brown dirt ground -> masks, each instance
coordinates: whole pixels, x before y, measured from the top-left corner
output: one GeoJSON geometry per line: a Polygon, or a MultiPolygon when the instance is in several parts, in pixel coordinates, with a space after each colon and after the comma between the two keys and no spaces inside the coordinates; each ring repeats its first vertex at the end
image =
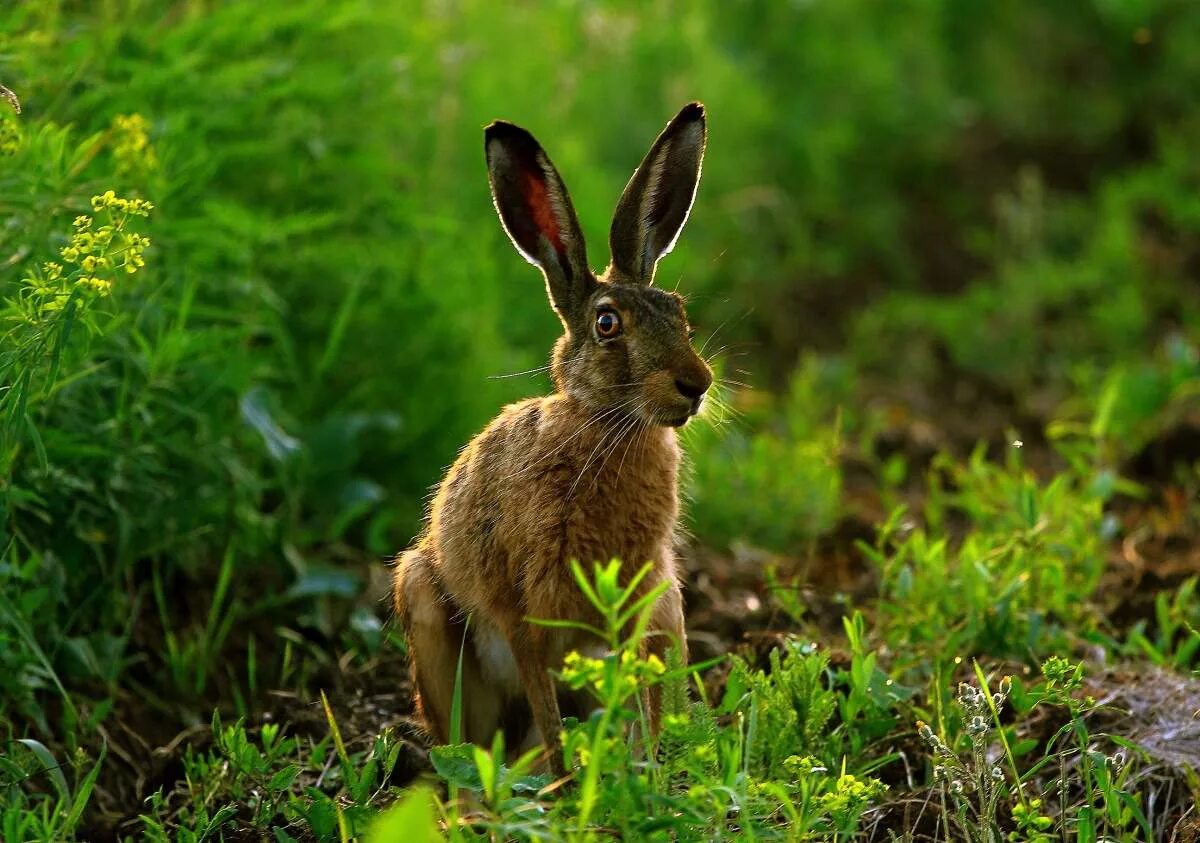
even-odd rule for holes
{"type": "MultiPolygon", "coordinates": [[[[684,553],[689,637],[697,661],[737,650],[762,656],[795,627],[766,586],[764,569],[774,566],[781,582],[794,582],[814,627],[836,641],[846,604],[862,604],[875,590],[874,572],[854,544],[873,539],[872,525],[885,517],[868,467],[851,453],[843,460],[850,514],[801,554],[785,557],[739,547],[727,553],[693,546],[684,553]]],[[[1144,501],[1121,501],[1113,508],[1125,527],[1124,538],[1110,549],[1111,570],[1102,591],[1111,623],[1122,629],[1153,615],[1154,595],[1200,573],[1200,533],[1195,504],[1171,478],[1176,455],[1200,454],[1200,425],[1188,421],[1147,446],[1125,469],[1151,488],[1144,501]]],[[[1200,769],[1200,683],[1167,671],[1143,668],[1106,668],[1090,681],[1088,692],[1105,703],[1103,728],[1132,741],[1153,760],[1153,793],[1161,794],[1160,805],[1176,805],[1170,828],[1163,812],[1158,817],[1174,841],[1200,841],[1200,819],[1177,808],[1190,791],[1181,769],[1200,769]]],[[[89,825],[92,839],[100,841],[135,832],[143,800],[160,788],[169,793],[182,785],[184,751],[203,752],[212,744],[207,720],[185,723],[141,692],[126,690],[117,698],[115,711],[100,731],[110,750],[108,769],[97,787],[89,825]]],[[[324,687],[352,751],[367,746],[381,728],[392,727],[405,745],[392,782],[403,786],[428,770],[426,741],[412,717],[411,688],[404,660],[392,657],[364,663],[336,662],[317,678],[316,687],[324,687]]],[[[1012,418],[1010,412],[980,413],[978,393],[951,390],[969,397],[960,408],[954,401],[908,401],[889,410],[890,425],[880,440],[884,451],[905,453],[917,477],[939,449],[964,454],[979,440],[1004,448],[1011,429],[988,420],[1012,418]]],[[[935,793],[900,788],[900,795],[873,816],[871,830],[908,828],[936,836],[942,812],[935,793]]],[[[289,690],[269,693],[258,721],[283,719],[290,735],[318,740],[328,732],[317,694],[305,698],[289,690]]],[[[1026,464],[1051,470],[1058,462],[1044,441],[1026,434],[1026,464]]],[[[915,740],[898,739],[913,764],[921,765],[921,748],[915,740]]],[[[721,693],[725,671],[711,671],[709,695],[721,693]]],[[[885,775],[902,786],[910,771],[895,770],[885,775]]],[[[382,565],[372,565],[372,578],[387,577],[382,565]]]]}

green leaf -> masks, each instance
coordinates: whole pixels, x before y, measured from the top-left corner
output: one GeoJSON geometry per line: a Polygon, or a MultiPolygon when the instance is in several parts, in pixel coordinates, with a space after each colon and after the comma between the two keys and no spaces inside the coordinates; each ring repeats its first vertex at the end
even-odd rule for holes
{"type": "Polygon", "coordinates": [[[30,440],[33,444],[35,452],[37,456],[39,466],[44,470],[48,465],[48,458],[45,446],[42,438],[30,414],[25,412],[24,417],[27,432],[30,440]]]}
{"type": "Polygon", "coordinates": [[[18,739],[17,742],[27,747],[34,755],[43,768],[37,772],[47,774],[59,795],[60,799],[69,811],[71,804],[71,797],[69,787],[60,765],[46,746],[35,739],[29,738],[18,739]]]}
{"type": "Polygon", "coordinates": [[[64,833],[67,837],[73,831],[79,822],[90,798],[107,753],[107,745],[105,742],[101,747],[97,760],[77,789],[73,804],[65,820],[64,833]]]}
{"type": "Polygon", "coordinates": [[[286,791],[291,787],[300,771],[299,765],[290,764],[276,772],[268,781],[268,788],[273,791],[286,791]]]}
{"type": "MultiPolygon", "coordinates": [[[[492,755],[482,748],[475,745],[473,752],[473,757],[481,785],[482,792],[490,800],[494,799],[497,775],[496,762],[492,755]]],[[[497,736],[503,734],[498,731],[497,736]]]]}
{"type": "Polygon", "coordinates": [[[282,429],[271,415],[267,390],[261,386],[254,386],[243,395],[239,404],[242,419],[260,435],[269,455],[278,463],[287,463],[302,450],[302,443],[282,429]]]}
{"type": "Polygon", "coordinates": [[[48,396],[57,378],[61,362],[62,351],[69,341],[73,326],[76,320],[79,293],[77,289],[73,289],[63,310],[61,327],[51,355],[49,370],[44,383],[43,394],[48,396]]]}
{"type": "Polygon", "coordinates": [[[356,275],[334,317],[319,360],[315,368],[316,375],[320,377],[327,373],[336,358],[352,315],[365,285],[362,276],[356,275]]]}
{"type": "Polygon", "coordinates": [[[321,840],[326,840],[331,838],[337,826],[337,816],[334,804],[328,796],[316,788],[309,787],[304,790],[311,800],[306,809],[298,799],[290,803],[307,821],[315,837],[321,840]]]}
{"type": "Polygon", "coordinates": [[[370,828],[365,837],[366,843],[440,843],[443,839],[435,810],[432,792],[426,788],[419,787],[413,789],[398,802],[381,815],[370,828]]]}
{"type": "MultiPolygon", "coordinates": [[[[607,613],[607,608],[598,595],[591,582],[585,573],[582,567],[577,560],[571,559],[570,565],[573,576],[577,584],[585,596],[594,607],[603,615],[607,613]]],[[[597,576],[599,573],[599,569],[597,565],[597,576]]]]}
{"type": "Polygon", "coordinates": [[[602,640],[607,638],[606,634],[601,630],[596,627],[586,623],[561,619],[542,619],[530,617],[525,617],[525,621],[532,624],[549,628],[571,629],[575,629],[588,632],[597,636],[602,640]]]}
{"type": "Polygon", "coordinates": [[[617,608],[624,605],[633,594],[640,583],[650,572],[653,568],[652,563],[646,563],[635,575],[626,586],[624,590],[621,594],[616,604],[617,608]]]}
{"type": "Polygon", "coordinates": [[[38,642],[33,632],[4,592],[0,590],[0,608],[7,617],[9,625],[16,630],[26,649],[34,654],[47,675],[52,681],[59,692],[64,708],[72,721],[77,723],[79,716],[71,697],[67,692],[53,666],[38,642]]]}
{"type": "Polygon", "coordinates": [[[1031,738],[1026,738],[1014,742],[1012,749],[1012,753],[1014,757],[1021,757],[1036,749],[1039,743],[1037,739],[1031,738]]]}
{"type": "Polygon", "coordinates": [[[595,565],[595,581],[596,591],[606,607],[614,608],[618,607],[620,598],[619,577],[621,562],[614,558],[605,566],[595,565]]]}
{"type": "Polygon", "coordinates": [[[436,771],[451,786],[462,787],[479,793],[483,787],[475,757],[475,745],[466,743],[434,747],[430,752],[430,759],[436,771]]]}
{"type": "Polygon", "coordinates": [[[327,697],[323,689],[320,691],[321,701],[339,759],[343,776],[348,787],[353,791],[357,785],[358,775],[352,763],[342,738],[341,732],[327,697]]]}
{"type": "Polygon", "coordinates": [[[455,682],[452,695],[450,721],[449,727],[450,731],[449,737],[452,744],[460,743],[462,728],[462,716],[463,668],[466,643],[470,633],[471,615],[468,614],[463,630],[463,636],[460,642],[460,648],[455,670],[455,682]]]}
{"type": "Polygon", "coordinates": [[[293,599],[327,596],[345,598],[351,598],[357,595],[362,585],[362,580],[351,572],[326,565],[312,565],[286,591],[286,598],[293,599]]]}
{"type": "MultiPolygon", "coordinates": [[[[644,610],[649,613],[658,600],[672,585],[668,580],[659,583],[617,617],[616,628],[621,629],[631,619],[644,610]]],[[[650,619],[647,614],[646,620],[650,619]]]]}
{"type": "Polygon", "coordinates": [[[1120,394],[1124,378],[1124,372],[1120,369],[1116,369],[1108,377],[1103,387],[1089,431],[1093,439],[1103,438],[1109,431],[1113,412],[1120,394]]]}
{"type": "Polygon", "coordinates": [[[357,775],[355,781],[351,783],[351,795],[356,804],[363,804],[367,802],[376,788],[378,775],[378,760],[372,757],[368,759],[357,775]]]}
{"type": "Polygon", "coordinates": [[[202,843],[208,839],[223,826],[233,819],[237,815],[238,809],[235,804],[228,804],[219,809],[208,822],[205,826],[203,833],[198,837],[198,843],[202,843]]]}
{"type": "MultiPolygon", "coordinates": [[[[548,774],[539,774],[537,775],[526,775],[516,779],[511,782],[511,789],[513,793],[520,794],[535,794],[553,782],[554,778],[548,774]]],[[[537,747],[536,752],[540,755],[541,749],[537,747]]]]}

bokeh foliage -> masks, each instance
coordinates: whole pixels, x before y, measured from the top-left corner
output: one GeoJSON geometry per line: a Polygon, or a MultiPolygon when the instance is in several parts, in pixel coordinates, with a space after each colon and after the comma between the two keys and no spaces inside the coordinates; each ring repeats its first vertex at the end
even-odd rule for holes
{"type": "Polygon", "coordinates": [[[1200,327],[1200,9],[1185,0],[971,3],[958,0],[681,3],[322,0],[76,2],[39,0],[0,7],[0,80],[22,99],[19,117],[0,101],[0,367],[4,422],[0,470],[0,736],[93,747],[106,717],[136,696],[165,717],[161,743],[220,706],[246,714],[268,686],[307,688],[346,649],[365,659],[385,647],[384,609],[364,596],[373,563],[403,547],[417,530],[427,491],[461,446],[503,403],[548,389],[545,375],[507,376],[542,366],[558,328],[535,272],[515,255],[493,216],[484,171],[480,127],[501,116],[534,130],[565,176],[599,269],[612,205],[652,137],[683,102],[701,98],[710,110],[710,146],[693,218],[658,281],[680,291],[725,384],[715,426],[688,432],[690,531],[715,552],[746,546],[801,556],[859,510],[850,459],[886,504],[900,502],[911,466],[884,429],[915,416],[945,424],[943,445],[961,457],[981,438],[995,446],[1010,425],[1036,440],[1059,439],[1060,481],[994,474],[982,459],[939,464],[956,483],[996,484],[1068,526],[1070,553],[1038,533],[1036,552],[1069,559],[1070,587],[1039,596],[1020,575],[1024,557],[1008,556],[944,594],[958,540],[984,556],[1037,525],[986,526],[1004,515],[961,508],[976,530],[952,530],[926,507],[923,528],[891,556],[879,549],[887,624],[918,594],[931,617],[891,642],[917,647],[947,616],[934,597],[971,608],[953,639],[1003,655],[1031,652],[1031,612],[1060,615],[1092,594],[1110,528],[1101,503],[1136,489],[1115,479],[1161,431],[1195,411],[1200,327]],[[26,306],[44,265],[69,245],[73,220],[107,189],[154,202],[146,269],[65,322],[32,323],[26,306]],[[1012,584],[1011,617],[985,619],[995,581],[1012,584]],[[18,336],[47,351],[35,360],[12,356],[18,336]]]}

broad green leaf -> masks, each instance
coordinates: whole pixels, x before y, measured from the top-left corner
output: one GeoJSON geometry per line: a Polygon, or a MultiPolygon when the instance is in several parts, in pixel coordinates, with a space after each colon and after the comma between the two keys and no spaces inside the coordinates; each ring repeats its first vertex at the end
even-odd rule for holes
{"type": "Polygon", "coordinates": [[[382,814],[369,830],[365,838],[366,843],[440,843],[443,839],[434,805],[432,791],[419,786],[411,790],[397,803],[382,814]]]}

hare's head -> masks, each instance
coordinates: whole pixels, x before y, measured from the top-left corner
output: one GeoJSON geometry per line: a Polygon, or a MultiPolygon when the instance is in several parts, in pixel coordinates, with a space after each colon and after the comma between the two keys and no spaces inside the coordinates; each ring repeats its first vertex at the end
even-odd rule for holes
{"type": "Polygon", "coordinates": [[[699,179],[706,134],[704,108],[697,102],[684,107],[659,136],[629,182],[617,206],[610,233],[611,265],[598,277],[589,269],[583,236],[566,188],[549,158],[530,132],[500,120],[485,129],[485,146],[493,199],[505,230],[521,254],[543,272],[551,304],[565,327],[555,347],[551,370],[557,387],[595,411],[635,417],[648,424],[680,426],[698,412],[713,378],[710,369],[693,348],[683,301],[678,295],[651,286],[658,260],[671,250],[689,214],[699,179]]]}

